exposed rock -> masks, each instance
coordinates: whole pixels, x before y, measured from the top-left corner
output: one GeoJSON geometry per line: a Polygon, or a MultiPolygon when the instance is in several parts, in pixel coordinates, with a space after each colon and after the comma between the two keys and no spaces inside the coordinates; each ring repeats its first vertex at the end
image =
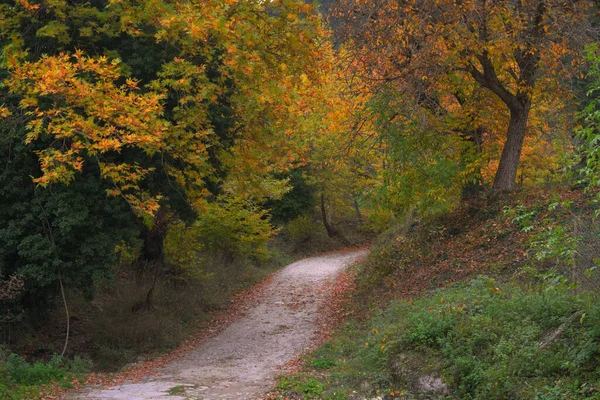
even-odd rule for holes
{"type": "Polygon", "coordinates": [[[443,380],[439,370],[439,365],[424,354],[406,352],[408,353],[399,354],[396,358],[390,365],[392,378],[396,384],[403,386],[409,391],[417,395],[424,395],[428,397],[432,395],[437,395],[442,396],[450,394],[448,386],[443,380]]]}
{"type": "Polygon", "coordinates": [[[445,384],[440,376],[430,375],[423,375],[418,378],[418,388],[420,392],[426,392],[445,395],[449,394],[448,386],[445,384]]]}
{"type": "Polygon", "coordinates": [[[360,391],[363,393],[367,393],[372,391],[373,389],[372,385],[367,381],[365,381],[360,384],[360,391]]]}

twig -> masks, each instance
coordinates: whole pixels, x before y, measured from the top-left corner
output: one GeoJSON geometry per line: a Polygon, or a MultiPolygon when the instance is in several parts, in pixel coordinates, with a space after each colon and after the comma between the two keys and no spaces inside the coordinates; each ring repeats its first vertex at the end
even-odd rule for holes
{"type": "MultiPolygon", "coordinates": [[[[61,291],[63,302],[65,308],[67,324],[65,342],[61,356],[63,357],[67,349],[70,331],[70,316],[65,294],[64,289],[61,273],[59,269],[58,274],[58,279],[61,291]]],[[[46,211],[40,200],[38,200],[43,213],[42,226],[48,230],[48,239],[53,248],[56,257],[59,258],[56,243],[53,234],[52,227],[46,213],[46,211]],[[46,225],[43,225],[45,221],[46,225]]],[[[36,190],[34,186],[34,195],[36,190]]]]}
{"type": "Polygon", "coordinates": [[[61,275],[59,274],[58,279],[59,277],[59,282],[64,306],[66,315],[67,326],[66,330],[66,334],[64,346],[61,355],[61,357],[63,357],[66,351],[68,345],[70,330],[70,316],[68,307],[65,294],[61,275]]]}

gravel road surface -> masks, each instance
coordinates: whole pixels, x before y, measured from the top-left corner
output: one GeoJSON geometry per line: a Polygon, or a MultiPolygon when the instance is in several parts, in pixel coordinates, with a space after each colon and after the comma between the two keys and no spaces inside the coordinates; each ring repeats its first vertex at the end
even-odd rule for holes
{"type": "Polygon", "coordinates": [[[70,399],[174,400],[195,399],[232,399],[239,400],[260,398],[261,394],[272,388],[275,378],[280,372],[280,366],[294,359],[309,348],[319,330],[315,320],[326,296],[321,289],[345,268],[362,260],[367,255],[367,249],[337,253],[304,259],[287,266],[276,274],[260,299],[250,306],[249,311],[217,335],[158,371],[161,375],[149,377],[145,381],[125,384],[102,390],[88,391],[70,399]]]}

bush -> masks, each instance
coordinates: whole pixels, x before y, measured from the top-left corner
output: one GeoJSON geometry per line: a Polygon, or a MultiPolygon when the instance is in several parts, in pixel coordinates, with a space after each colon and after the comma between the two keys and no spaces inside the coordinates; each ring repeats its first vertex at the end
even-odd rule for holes
{"type": "Polygon", "coordinates": [[[300,216],[295,219],[291,221],[286,225],[286,229],[290,236],[291,242],[300,244],[305,242],[309,240],[315,231],[315,227],[313,223],[311,218],[307,216],[300,216]]]}
{"type": "MultiPolygon", "coordinates": [[[[320,219],[315,219],[313,216],[307,215],[305,216],[300,216],[289,222],[282,231],[282,233],[279,238],[281,245],[287,249],[288,253],[298,256],[309,256],[327,251],[338,250],[349,246],[349,244],[354,242],[359,243],[364,242],[364,237],[357,240],[353,238],[344,236],[347,232],[343,229],[339,229],[345,234],[332,237],[329,237],[320,219]]],[[[340,224],[336,223],[336,228],[343,228],[340,224]]]]}
{"type": "Polygon", "coordinates": [[[277,386],[277,388],[285,393],[295,392],[300,393],[301,399],[321,399],[323,391],[323,384],[314,378],[303,375],[294,375],[288,378],[280,377],[277,386]]]}
{"type": "Polygon", "coordinates": [[[245,200],[234,198],[208,204],[204,213],[190,226],[186,226],[183,222],[179,221],[172,223],[165,241],[165,253],[167,262],[184,270],[186,277],[204,277],[203,261],[207,258],[212,258],[216,255],[224,256],[231,260],[240,259],[247,259],[259,262],[266,262],[271,256],[267,246],[270,240],[278,232],[271,226],[267,213],[251,205],[245,200]]]}
{"type": "Polygon", "coordinates": [[[243,199],[227,199],[226,201],[213,203],[208,206],[207,212],[203,214],[195,224],[199,235],[199,240],[207,250],[214,252],[226,252],[234,256],[248,257],[257,260],[264,261],[270,256],[266,246],[276,232],[270,224],[266,212],[253,206],[243,199]]]}
{"type": "Polygon", "coordinates": [[[58,356],[53,357],[51,361],[47,363],[39,362],[32,364],[27,363],[22,357],[16,354],[10,354],[4,366],[5,372],[8,382],[16,384],[32,385],[46,383],[62,379],[66,372],[62,358],[58,356]]]}
{"type": "Polygon", "coordinates": [[[80,374],[88,373],[92,367],[91,361],[77,357],[68,360],[56,354],[49,362],[38,361],[33,363],[28,363],[23,357],[16,354],[10,354],[6,351],[0,349],[0,393],[4,394],[10,398],[25,398],[29,399],[33,397],[37,387],[54,382],[58,382],[64,386],[70,385],[70,381],[80,374]]]}

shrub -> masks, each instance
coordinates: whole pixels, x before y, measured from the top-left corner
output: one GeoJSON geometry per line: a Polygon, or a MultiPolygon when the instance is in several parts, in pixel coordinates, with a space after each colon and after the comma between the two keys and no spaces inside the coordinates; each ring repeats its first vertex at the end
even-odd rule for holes
{"type": "Polygon", "coordinates": [[[73,376],[79,374],[83,374],[90,371],[92,367],[92,363],[88,360],[77,357],[68,360],[56,354],[50,361],[46,362],[39,361],[31,363],[27,362],[23,357],[16,354],[9,354],[5,351],[1,352],[0,367],[0,375],[3,379],[0,383],[0,389],[9,394],[14,391],[18,394],[29,387],[42,385],[54,382],[59,382],[64,385],[68,383],[73,376]]]}
{"type": "Polygon", "coordinates": [[[309,240],[313,234],[315,230],[315,228],[311,218],[307,216],[300,216],[295,219],[291,221],[286,225],[286,229],[290,236],[291,241],[294,243],[300,244],[305,242],[309,240]]]}

